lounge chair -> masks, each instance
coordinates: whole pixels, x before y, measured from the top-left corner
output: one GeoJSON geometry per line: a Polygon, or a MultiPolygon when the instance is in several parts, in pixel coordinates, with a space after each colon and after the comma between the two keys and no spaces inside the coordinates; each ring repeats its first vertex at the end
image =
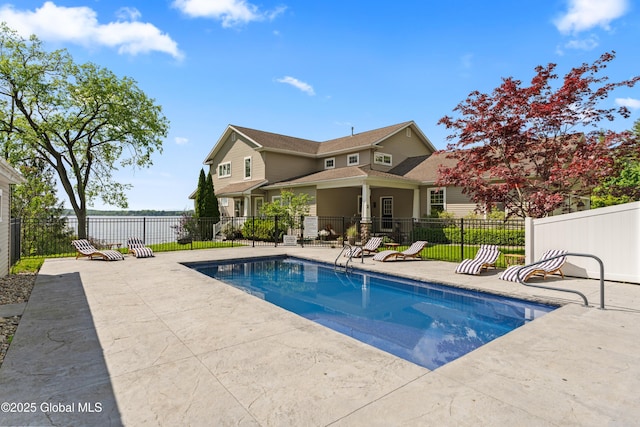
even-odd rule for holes
{"type": "Polygon", "coordinates": [[[500,254],[499,248],[495,245],[481,245],[480,248],[473,259],[464,259],[458,266],[455,271],[455,273],[479,275],[479,274],[490,267],[495,267],[495,264],[500,254]]]}
{"type": "Polygon", "coordinates": [[[401,258],[405,260],[408,258],[414,258],[421,259],[420,252],[426,247],[427,243],[426,241],[416,241],[407,249],[403,251],[390,250],[386,250],[378,253],[374,255],[373,260],[384,262],[391,258],[396,259],[401,258]]]}
{"type": "Polygon", "coordinates": [[[72,242],[77,252],[76,257],[77,260],[80,257],[87,257],[90,259],[94,259],[94,257],[99,257],[104,260],[113,261],[120,260],[124,260],[124,256],[118,251],[112,250],[99,250],[94,247],[88,240],[84,239],[74,240],[72,242]]]}
{"type": "MultiPolygon", "coordinates": [[[[547,275],[556,274],[560,274],[563,279],[564,275],[561,269],[566,261],[566,257],[562,256],[562,257],[551,259],[546,262],[530,266],[523,266],[516,265],[508,267],[499,277],[500,279],[517,282],[518,280],[518,272],[521,268],[520,277],[524,282],[535,275],[541,275],[545,280],[547,275]]],[[[542,261],[552,257],[566,254],[568,252],[564,250],[549,250],[543,254],[539,261],[542,261]]]]}
{"type": "Polygon", "coordinates": [[[351,256],[352,257],[359,257],[365,255],[369,255],[373,253],[376,253],[378,249],[382,243],[382,237],[371,237],[367,243],[362,247],[355,246],[345,252],[344,256],[347,257],[351,256]]]}
{"type": "Polygon", "coordinates": [[[131,253],[137,258],[153,257],[154,254],[151,248],[147,247],[141,239],[137,238],[129,238],[127,242],[128,250],[131,253]]]}

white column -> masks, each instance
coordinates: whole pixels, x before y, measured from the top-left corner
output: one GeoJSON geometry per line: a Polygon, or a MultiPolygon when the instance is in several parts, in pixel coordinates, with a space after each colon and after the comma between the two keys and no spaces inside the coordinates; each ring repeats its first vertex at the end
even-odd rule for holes
{"type": "Polygon", "coordinates": [[[247,217],[250,216],[251,206],[251,197],[250,195],[246,195],[244,199],[244,212],[243,216],[247,217]]]}
{"type": "Polygon", "coordinates": [[[413,210],[412,217],[418,219],[420,218],[420,189],[414,189],[413,198],[413,210]]]}
{"type": "Polygon", "coordinates": [[[362,186],[361,197],[362,200],[361,209],[362,222],[371,222],[370,195],[370,189],[368,184],[364,183],[362,186]]]}

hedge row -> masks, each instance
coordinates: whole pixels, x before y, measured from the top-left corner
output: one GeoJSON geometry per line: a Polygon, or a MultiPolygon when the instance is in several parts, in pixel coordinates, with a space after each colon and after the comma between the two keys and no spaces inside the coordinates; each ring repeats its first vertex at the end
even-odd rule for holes
{"type": "Polygon", "coordinates": [[[464,242],[462,242],[461,229],[458,227],[447,227],[445,228],[416,228],[413,232],[413,240],[425,240],[430,243],[439,244],[456,244],[460,243],[471,244],[491,244],[505,246],[524,246],[525,242],[525,234],[524,230],[493,229],[494,228],[480,229],[475,228],[464,229],[464,242]]]}

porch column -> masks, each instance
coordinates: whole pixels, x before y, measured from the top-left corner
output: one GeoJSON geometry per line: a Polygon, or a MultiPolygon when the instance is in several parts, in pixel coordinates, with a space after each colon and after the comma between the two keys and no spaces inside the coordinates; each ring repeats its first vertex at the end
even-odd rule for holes
{"type": "Polygon", "coordinates": [[[245,195],[244,200],[244,212],[243,216],[246,217],[250,216],[251,206],[251,196],[249,195],[245,195]]]}
{"type": "Polygon", "coordinates": [[[362,186],[361,197],[362,201],[361,208],[361,221],[360,226],[361,242],[364,244],[369,240],[371,232],[371,222],[370,195],[370,189],[368,184],[364,183],[362,186]]]}
{"type": "Polygon", "coordinates": [[[420,189],[418,188],[419,189],[414,189],[413,198],[413,212],[412,217],[418,219],[420,218],[420,189]]]}
{"type": "Polygon", "coordinates": [[[362,222],[371,222],[370,196],[370,190],[369,185],[366,183],[362,185],[361,198],[362,199],[361,210],[362,222]]]}

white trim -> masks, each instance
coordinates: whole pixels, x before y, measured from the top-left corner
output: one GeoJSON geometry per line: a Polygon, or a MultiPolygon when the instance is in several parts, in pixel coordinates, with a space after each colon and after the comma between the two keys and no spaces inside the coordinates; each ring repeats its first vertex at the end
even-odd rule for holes
{"type": "Polygon", "coordinates": [[[251,156],[248,156],[243,158],[243,175],[245,180],[247,180],[251,179],[252,175],[252,160],[251,156]],[[249,160],[249,173],[247,177],[247,174],[247,160],[249,160]]]}
{"type": "Polygon", "coordinates": [[[379,152],[375,152],[374,155],[374,163],[377,164],[388,166],[392,166],[393,162],[392,155],[390,154],[379,152]]]}
{"type": "Polygon", "coordinates": [[[427,188],[427,214],[429,217],[432,213],[431,210],[431,194],[439,191],[442,191],[443,197],[443,201],[442,205],[443,207],[443,211],[446,211],[447,206],[446,199],[446,188],[444,187],[435,187],[431,188],[427,188]]]}
{"type": "Polygon", "coordinates": [[[330,157],[332,158],[325,158],[324,161],[324,169],[333,169],[336,167],[335,163],[335,157],[330,157]],[[327,164],[330,162],[332,162],[331,166],[327,164]]]}
{"type": "Polygon", "coordinates": [[[359,164],[359,153],[353,153],[347,155],[347,166],[354,166],[359,164]],[[351,162],[350,159],[351,157],[355,157],[355,162],[351,162]]]}
{"type": "Polygon", "coordinates": [[[231,160],[227,162],[219,163],[217,167],[218,178],[227,178],[232,176],[231,169],[232,171],[231,164],[231,160]],[[225,167],[225,170],[227,165],[228,165],[228,174],[221,174],[221,167],[225,167]]]}
{"type": "Polygon", "coordinates": [[[380,208],[380,229],[383,230],[388,231],[393,229],[393,225],[392,222],[390,227],[383,227],[383,225],[387,220],[392,221],[393,220],[394,212],[393,214],[394,208],[394,196],[382,196],[379,198],[380,208]],[[384,205],[383,201],[388,198],[391,202],[391,217],[384,217],[384,205]]]}
{"type": "Polygon", "coordinates": [[[260,196],[254,198],[254,205],[253,209],[254,209],[253,215],[256,216],[260,215],[260,209],[264,204],[264,197],[260,196]],[[258,202],[260,202],[260,206],[258,206],[258,202]]]}

